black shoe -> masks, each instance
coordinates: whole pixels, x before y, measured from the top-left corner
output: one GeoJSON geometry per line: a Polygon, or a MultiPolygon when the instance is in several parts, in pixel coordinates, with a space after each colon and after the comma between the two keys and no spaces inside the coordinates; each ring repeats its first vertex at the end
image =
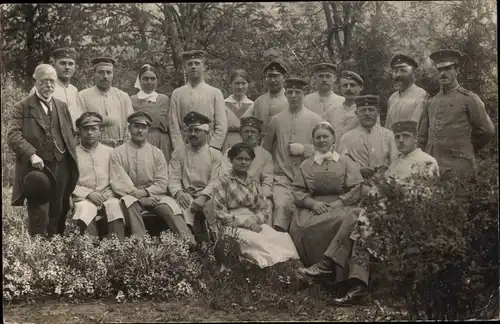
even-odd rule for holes
{"type": "Polygon", "coordinates": [[[274,225],[273,228],[275,231],[280,232],[288,232],[283,228],[279,226],[275,225],[274,225]]]}
{"type": "Polygon", "coordinates": [[[347,292],[345,296],[338,298],[333,299],[333,303],[336,305],[341,306],[349,306],[353,305],[358,304],[362,297],[366,296],[366,284],[362,283],[364,284],[359,283],[354,286],[347,292]]]}
{"type": "Polygon", "coordinates": [[[307,268],[299,268],[298,273],[302,276],[316,280],[326,279],[332,277],[334,273],[334,261],[326,257],[322,257],[321,261],[307,268]]]}

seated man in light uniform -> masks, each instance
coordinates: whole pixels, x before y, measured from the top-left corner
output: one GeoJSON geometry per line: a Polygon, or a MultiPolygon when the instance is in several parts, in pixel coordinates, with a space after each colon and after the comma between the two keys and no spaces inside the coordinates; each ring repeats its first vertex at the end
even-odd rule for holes
{"type": "MultiPolygon", "coordinates": [[[[398,157],[390,164],[388,170],[384,173],[385,177],[391,177],[399,184],[403,186],[402,188],[407,189],[411,187],[413,182],[411,178],[415,176],[419,178],[430,179],[439,177],[439,168],[436,159],[421,150],[418,146],[417,129],[418,123],[412,120],[393,122],[392,127],[399,153],[398,157]]],[[[375,185],[367,193],[371,196],[382,196],[381,191],[379,186],[375,185]]]]}
{"type": "Polygon", "coordinates": [[[274,179],[273,196],[273,200],[275,205],[273,215],[273,229],[284,232],[288,231],[292,218],[297,211],[295,204],[295,200],[292,194],[292,186],[296,172],[300,172],[299,167],[304,160],[314,154],[312,131],[317,124],[321,121],[321,117],[317,114],[304,107],[303,103],[305,90],[307,86],[307,81],[299,78],[288,78],[285,82],[286,94],[289,104],[289,108],[277,114],[272,118],[262,142],[262,147],[273,155],[275,175],[274,179]]]}
{"type": "Polygon", "coordinates": [[[436,159],[421,150],[418,146],[417,131],[418,133],[418,123],[412,120],[393,122],[392,125],[392,131],[393,131],[399,153],[398,157],[389,165],[386,175],[402,179],[407,178],[413,175],[417,175],[421,177],[431,178],[439,176],[439,169],[436,159]]]}
{"type": "Polygon", "coordinates": [[[73,192],[73,198],[75,209],[73,219],[77,220],[82,231],[86,229],[90,235],[94,236],[98,235],[96,224],[97,217],[105,217],[108,223],[108,232],[116,234],[120,241],[123,241],[125,236],[124,223],[124,217],[121,208],[119,199],[116,198],[110,186],[110,160],[113,149],[98,142],[102,128],[102,116],[94,112],[84,112],[76,121],[76,125],[78,129],[80,137],[80,144],[76,149],[78,161],[78,167],[80,174],[77,184],[73,192]]]}
{"type": "Polygon", "coordinates": [[[112,155],[110,164],[111,172],[111,185],[114,192],[120,196],[126,209],[127,221],[130,225],[131,233],[141,236],[145,234],[146,230],[142,216],[145,211],[153,213],[162,218],[170,230],[177,234],[185,235],[188,239],[188,244],[194,248],[196,243],[182,216],[182,211],[172,197],[167,196],[168,166],[163,151],[147,142],[147,131],[153,120],[147,112],[139,111],[130,115],[127,119],[131,139],[115,149],[112,155]]]}
{"type": "Polygon", "coordinates": [[[336,65],[329,63],[320,63],[313,66],[312,68],[314,72],[314,78],[316,85],[317,91],[309,94],[305,97],[304,102],[305,107],[321,116],[326,110],[333,106],[341,106],[345,99],[344,97],[340,96],[333,91],[333,89],[336,79],[336,75],[335,73],[337,69],[336,65]]]}
{"type": "MultiPolygon", "coordinates": [[[[359,164],[361,173],[365,181],[371,186],[370,182],[383,174],[392,162],[396,159],[398,153],[392,131],[381,126],[377,121],[379,117],[378,96],[370,95],[355,97],[356,111],[356,115],[360,124],[355,128],[347,132],[341,137],[338,148],[341,155],[348,155],[351,159],[359,164]]],[[[364,187],[363,190],[368,188],[364,187]]]]}
{"type": "MultiPolygon", "coordinates": [[[[268,226],[272,226],[272,217],[273,203],[272,199],[273,193],[274,169],[273,160],[271,154],[266,150],[260,146],[262,126],[263,122],[261,120],[254,117],[244,117],[240,119],[240,134],[244,144],[254,149],[255,156],[248,171],[248,175],[259,181],[262,187],[263,193],[267,199],[269,214],[267,221],[268,226]]],[[[229,173],[232,169],[232,165],[228,156],[229,149],[225,152],[220,172],[221,176],[229,173]]]]}
{"type": "Polygon", "coordinates": [[[210,225],[214,225],[214,219],[209,216],[213,215],[207,211],[210,205],[208,202],[211,196],[214,185],[219,176],[222,159],[222,153],[218,150],[209,146],[209,136],[211,119],[193,110],[184,116],[183,122],[185,126],[185,133],[188,143],[175,149],[170,160],[168,189],[182,209],[185,221],[191,229],[195,235],[202,234],[206,229],[203,228],[203,214],[210,225]]]}

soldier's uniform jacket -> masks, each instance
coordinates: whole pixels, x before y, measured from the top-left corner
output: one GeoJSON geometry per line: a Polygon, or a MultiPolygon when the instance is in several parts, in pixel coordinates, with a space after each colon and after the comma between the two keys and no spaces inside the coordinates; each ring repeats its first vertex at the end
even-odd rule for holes
{"type": "Polygon", "coordinates": [[[436,159],[442,174],[448,170],[458,174],[471,171],[475,163],[474,153],[486,144],[495,133],[495,127],[486,112],[484,104],[476,94],[458,85],[454,88],[445,93],[442,88],[435,96],[430,98],[425,105],[419,129],[419,146],[436,159]]]}

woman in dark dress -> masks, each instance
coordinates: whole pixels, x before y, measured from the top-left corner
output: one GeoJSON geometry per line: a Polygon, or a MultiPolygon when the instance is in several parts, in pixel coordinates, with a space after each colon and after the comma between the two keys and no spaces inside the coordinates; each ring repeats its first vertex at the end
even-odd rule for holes
{"type": "Polygon", "coordinates": [[[158,148],[161,149],[165,156],[167,163],[170,159],[171,149],[171,142],[168,129],[167,119],[170,101],[169,96],[162,94],[160,94],[155,91],[157,86],[157,75],[155,69],[150,64],[146,64],[141,67],[135,85],[140,91],[135,95],[131,96],[132,105],[135,111],[144,111],[149,113],[153,119],[153,123],[152,123],[148,133],[148,142],[158,148]]]}
{"type": "Polygon", "coordinates": [[[358,218],[361,209],[356,207],[360,197],[360,190],[363,179],[358,165],[346,156],[339,155],[335,150],[335,135],[334,130],[330,123],[323,121],[314,128],[312,136],[315,148],[315,155],[305,160],[300,167],[300,172],[296,175],[293,192],[299,212],[293,219],[290,228],[290,234],[295,244],[302,261],[307,268],[298,269],[300,275],[314,280],[327,279],[332,279],[337,283],[349,280],[353,290],[361,291],[344,303],[346,296],[339,299],[338,304],[348,304],[358,297],[363,291],[367,284],[368,278],[368,268],[364,258],[359,262],[357,250],[354,254],[355,249],[354,242],[350,237],[358,218]]]}

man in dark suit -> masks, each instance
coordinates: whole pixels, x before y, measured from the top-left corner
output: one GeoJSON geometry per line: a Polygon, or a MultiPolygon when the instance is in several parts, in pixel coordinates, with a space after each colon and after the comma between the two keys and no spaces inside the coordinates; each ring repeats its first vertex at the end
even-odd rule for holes
{"type": "Polygon", "coordinates": [[[66,216],[69,210],[69,199],[74,189],[79,177],[77,162],[75,134],[72,121],[66,103],[52,97],[57,79],[57,73],[51,65],[41,64],[36,67],[34,74],[36,92],[16,104],[9,124],[8,139],[8,145],[16,153],[16,160],[12,201],[12,206],[22,206],[25,198],[23,184],[25,174],[34,169],[40,170],[45,167],[51,170],[56,179],[54,194],[48,203],[41,203],[35,199],[27,199],[29,233],[33,236],[38,234],[51,236],[64,233],[66,216]]]}

